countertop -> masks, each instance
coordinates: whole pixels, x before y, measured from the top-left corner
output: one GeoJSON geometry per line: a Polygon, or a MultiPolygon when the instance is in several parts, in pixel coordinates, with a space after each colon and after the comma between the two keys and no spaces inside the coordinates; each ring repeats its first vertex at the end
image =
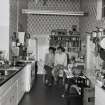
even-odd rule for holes
{"type": "Polygon", "coordinates": [[[1,74],[4,72],[5,72],[6,69],[8,73],[8,75],[3,75],[5,74],[1,75],[0,75],[0,86],[2,86],[4,84],[15,75],[20,71],[28,64],[34,62],[32,61],[25,61],[21,60],[23,61],[19,61],[19,63],[22,62],[23,63],[20,67],[19,65],[14,67],[15,66],[11,66],[7,69],[1,68],[0,69],[1,74]]]}
{"type": "MultiPolygon", "coordinates": [[[[0,75],[0,86],[1,86],[6,83],[10,79],[15,75],[24,68],[23,67],[18,67],[17,69],[16,67],[14,68],[14,67],[11,67],[11,70],[9,69],[7,71],[8,72],[8,75],[0,75]],[[14,68],[14,71],[13,68],[14,68]],[[16,70],[15,69],[16,68],[16,70]]],[[[4,72],[4,70],[1,69],[0,72],[4,72]]]]}

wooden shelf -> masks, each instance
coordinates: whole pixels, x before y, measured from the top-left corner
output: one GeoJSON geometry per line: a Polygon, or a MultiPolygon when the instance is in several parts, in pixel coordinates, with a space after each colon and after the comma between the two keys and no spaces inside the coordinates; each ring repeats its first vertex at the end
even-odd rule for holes
{"type": "Polygon", "coordinates": [[[26,9],[22,9],[22,13],[25,14],[39,15],[57,15],[70,16],[84,16],[85,14],[85,12],[81,11],[74,12],[72,11],[65,11],[55,10],[57,11],[51,10],[38,10],[26,9]]]}
{"type": "Polygon", "coordinates": [[[78,53],[79,54],[79,51],[81,50],[81,40],[80,40],[80,35],[71,35],[71,36],[70,35],[58,35],[58,36],[57,35],[50,35],[49,37],[50,37],[50,46],[57,46],[60,45],[64,47],[66,47],[68,52],[70,52],[72,51],[78,53]],[[73,37],[76,38],[76,40],[72,40],[73,37]],[[60,40],[59,38],[61,38],[60,40]],[[78,40],[77,40],[78,39],[78,40]]]}
{"type": "Polygon", "coordinates": [[[80,33],[79,35],[49,35],[52,37],[80,37],[80,33]]]}
{"type": "Polygon", "coordinates": [[[80,46],[78,47],[69,47],[71,48],[69,49],[80,48],[80,46]]]}

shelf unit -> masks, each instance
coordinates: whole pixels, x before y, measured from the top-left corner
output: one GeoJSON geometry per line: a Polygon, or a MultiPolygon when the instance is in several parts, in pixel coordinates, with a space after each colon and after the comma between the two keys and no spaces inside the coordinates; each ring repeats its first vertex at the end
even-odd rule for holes
{"type": "Polygon", "coordinates": [[[26,9],[22,9],[22,13],[25,14],[39,15],[59,15],[63,16],[61,15],[66,16],[84,16],[86,13],[82,11],[67,11],[53,10],[38,10],[26,9]]]}
{"type": "Polygon", "coordinates": [[[50,35],[50,37],[49,35],[50,39],[49,43],[50,41],[50,46],[52,46],[56,47],[60,45],[64,47],[66,49],[67,49],[68,52],[75,52],[79,53],[81,50],[81,42],[80,35],[50,35]]]}

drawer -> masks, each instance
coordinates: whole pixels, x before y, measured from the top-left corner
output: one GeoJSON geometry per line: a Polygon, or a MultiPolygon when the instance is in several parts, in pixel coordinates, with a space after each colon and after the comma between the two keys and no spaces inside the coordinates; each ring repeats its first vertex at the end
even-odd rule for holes
{"type": "Polygon", "coordinates": [[[11,88],[9,88],[4,94],[1,99],[0,101],[0,105],[11,105],[10,97],[11,93],[11,88]]]}

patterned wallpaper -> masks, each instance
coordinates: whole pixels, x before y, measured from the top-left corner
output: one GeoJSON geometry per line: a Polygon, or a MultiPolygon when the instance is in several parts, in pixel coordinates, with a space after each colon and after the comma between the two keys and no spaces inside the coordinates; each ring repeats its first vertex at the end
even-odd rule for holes
{"type": "MultiPolygon", "coordinates": [[[[58,29],[56,28],[62,29],[66,29],[70,30],[72,25],[77,25],[79,30],[79,18],[75,16],[60,16],[52,15],[54,16],[48,15],[28,15],[28,20],[27,20],[28,22],[27,27],[27,31],[32,34],[40,34],[38,35],[42,34],[40,35],[50,34],[51,30],[54,29],[58,29]]],[[[46,4],[44,6],[43,4],[43,0],[38,0],[40,1],[36,4],[37,3],[33,0],[29,0],[28,7],[29,9],[33,9],[38,10],[36,9],[45,10],[63,10],[72,11],[76,11],[80,10],[80,0],[47,0],[46,4]]]]}
{"type": "Polygon", "coordinates": [[[81,0],[81,4],[80,2],[81,6],[81,10],[86,11],[90,14],[86,17],[81,17],[80,20],[80,30],[82,37],[83,41],[84,40],[86,36],[86,32],[90,32],[96,30],[97,25],[98,27],[102,27],[105,28],[105,19],[99,20],[96,19],[97,13],[97,0],[81,0]]]}

